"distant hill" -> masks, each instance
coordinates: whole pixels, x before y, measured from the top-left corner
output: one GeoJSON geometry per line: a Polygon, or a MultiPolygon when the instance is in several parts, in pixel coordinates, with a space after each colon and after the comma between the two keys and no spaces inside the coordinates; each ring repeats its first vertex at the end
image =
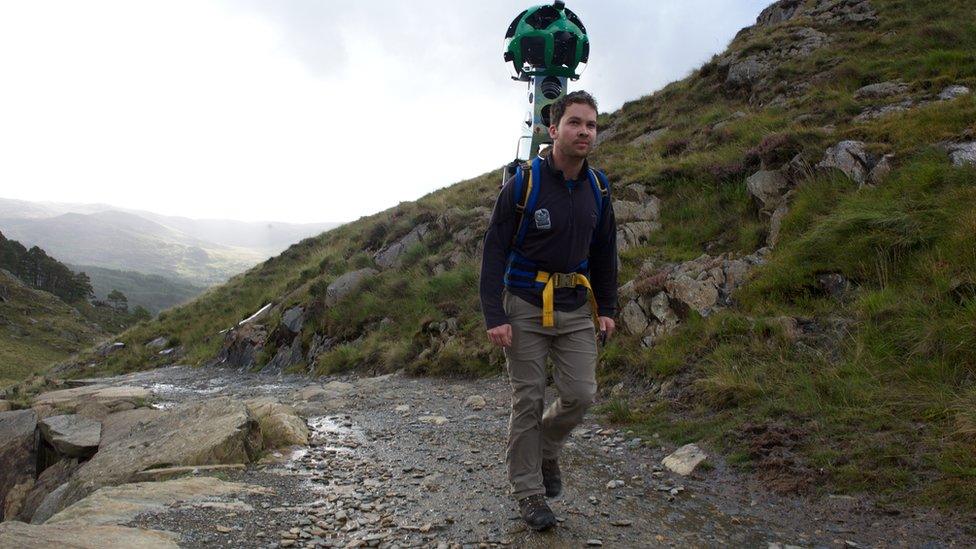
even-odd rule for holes
{"type": "Polygon", "coordinates": [[[192,284],[182,280],[156,275],[148,275],[132,271],[124,271],[99,267],[68,264],[72,270],[87,274],[97,299],[105,300],[110,292],[117,290],[126,295],[130,307],[142,306],[154,315],[163,310],[190,300],[207,290],[205,286],[192,284]]]}
{"type": "Polygon", "coordinates": [[[279,253],[289,246],[304,238],[316,235],[341,225],[337,222],[303,223],[290,223],[274,221],[251,222],[221,219],[194,219],[178,216],[170,216],[143,210],[122,208],[106,204],[84,204],[49,202],[33,202],[21,200],[0,198],[0,219],[35,219],[52,218],[66,213],[95,214],[106,212],[120,212],[130,214],[156,223],[200,242],[246,249],[264,254],[265,258],[279,253]]]}
{"type": "Polygon", "coordinates": [[[121,270],[129,270],[183,279],[195,284],[208,285],[218,283],[262,260],[265,254],[257,251],[214,244],[190,236],[150,220],[131,214],[115,211],[106,211],[89,214],[68,213],[48,218],[0,219],[0,229],[11,238],[30,246],[38,246],[65,263],[92,265],[121,270]]]}

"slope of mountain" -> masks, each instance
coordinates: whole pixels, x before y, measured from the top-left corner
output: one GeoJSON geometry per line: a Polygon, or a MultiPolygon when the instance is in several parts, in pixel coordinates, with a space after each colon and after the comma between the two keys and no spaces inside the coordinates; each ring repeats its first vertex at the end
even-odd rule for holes
{"type": "Polygon", "coordinates": [[[206,287],[191,284],[182,280],[155,275],[148,275],[132,271],[125,271],[82,265],[68,265],[73,271],[82,272],[88,275],[94,292],[97,299],[104,301],[110,292],[117,290],[126,295],[130,307],[142,306],[154,315],[163,310],[188,301],[204,292],[206,287]]]}
{"type": "Polygon", "coordinates": [[[99,326],[87,320],[75,309],[51,294],[30,288],[6,270],[0,269],[0,388],[22,379],[33,373],[43,372],[49,365],[93,344],[99,339],[107,335],[99,326]]]}
{"type": "MultiPolygon", "coordinates": [[[[884,499],[976,509],[976,186],[976,101],[968,90],[976,84],[976,26],[973,2],[882,0],[779,0],[737,36],[726,50],[685,79],[601,117],[601,143],[591,161],[608,172],[613,184],[621,250],[621,333],[602,350],[598,376],[604,390],[614,386],[611,414],[643,436],[658,434],[680,441],[704,440],[720,447],[774,489],[820,493],[870,492],[884,499]],[[650,283],[663,271],[664,285],[650,283]]],[[[352,369],[368,372],[404,369],[417,374],[479,375],[503,372],[503,355],[487,343],[476,298],[479,246],[497,190],[497,173],[489,173],[306,240],[193,301],[123,334],[126,349],[99,362],[105,371],[128,371],[154,364],[145,343],[161,335],[180,339],[191,363],[329,373],[352,369]]]]}

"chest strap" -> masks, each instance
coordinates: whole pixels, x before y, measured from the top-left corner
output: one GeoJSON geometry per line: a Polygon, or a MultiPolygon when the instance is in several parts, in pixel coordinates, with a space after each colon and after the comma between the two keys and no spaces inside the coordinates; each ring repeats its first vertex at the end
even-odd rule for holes
{"type": "Polygon", "coordinates": [[[591,285],[587,277],[581,273],[550,273],[538,270],[535,281],[545,285],[542,294],[543,301],[542,314],[542,327],[554,327],[554,289],[559,288],[574,288],[581,285],[587,289],[588,299],[591,307],[592,317],[595,327],[599,330],[598,307],[591,285]]]}

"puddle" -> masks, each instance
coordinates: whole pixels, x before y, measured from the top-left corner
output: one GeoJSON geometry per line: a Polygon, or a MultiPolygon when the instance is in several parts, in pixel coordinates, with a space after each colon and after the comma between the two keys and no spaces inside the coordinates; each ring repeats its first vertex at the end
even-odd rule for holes
{"type": "Polygon", "coordinates": [[[207,382],[207,387],[200,388],[194,387],[180,386],[168,383],[150,383],[147,388],[155,395],[160,396],[172,396],[193,394],[208,395],[219,392],[227,386],[225,380],[218,378],[207,382]]]}

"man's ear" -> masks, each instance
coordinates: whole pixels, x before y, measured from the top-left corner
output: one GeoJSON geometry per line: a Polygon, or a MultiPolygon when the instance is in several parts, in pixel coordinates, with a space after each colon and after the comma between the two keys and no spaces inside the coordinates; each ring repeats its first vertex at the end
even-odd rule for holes
{"type": "Polygon", "coordinates": [[[550,125],[548,129],[548,131],[550,138],[554,140],[556,138],[557,132],[557,126],[555,125],[550,125]]]}

